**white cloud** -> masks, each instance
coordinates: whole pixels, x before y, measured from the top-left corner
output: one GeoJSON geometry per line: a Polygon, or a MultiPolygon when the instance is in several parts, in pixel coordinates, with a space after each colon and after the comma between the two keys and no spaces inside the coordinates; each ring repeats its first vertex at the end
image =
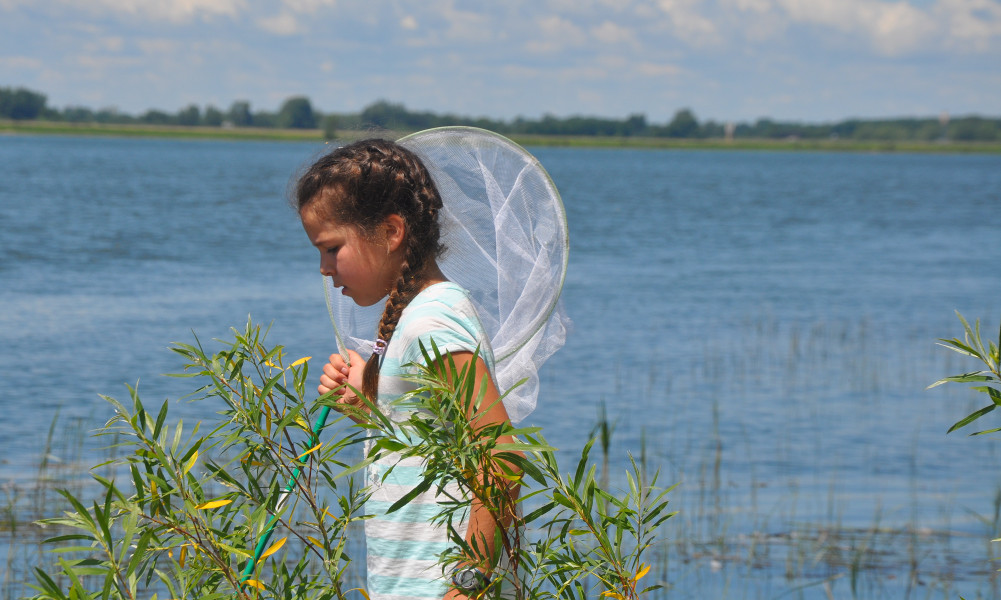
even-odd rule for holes
{"type": "Polygon", "coordinates": [[[177,41],[165,38],[157,38],[155,39],[144,39],[136,40],[136,44],[144,54],[151,56],[171,56],[182,50],[182,45],[177,41]]]}
{"type": "Polygon", "coordinates": [[[400,25],[403,29],[410,30],[416,30],[418,27],[418,23],[416,19],[411,15],[407,15],[400,20],[400,25]]]}
{"type": "Polygon", "coordinates": [[[606,44],[614,44],[635,41],[637,36],[635,32],[628,28],[622,26],[610,21],[604,21],[599,25],[591,29],[591,34],[599,41],[606,44]]]}
{"type": "Polygon", "coordinates": [[[539,54],[560,52],[568,47],[577,46],[586,42],[588,39],[584,32],[574,23],[567,19],[554,15],[541,18],[536,24],[537,36],[527,42],[524,46],[529,52],[539,54]]]}
{"type": "Polygon", "coordinates": [[[337,0],[282,0],[281,4],[288,10],[296,13],[305,14],[312,14],[323,8],[337,6],[337,0]]]}
{"type": "Polygon", "coordinates": [[[36,58],[24,56],[0,56],[0,66],[12,69],[40,69],[44,66],[44,62],[41,60],[36,58]]]}
{"type": "Polygon", "coordinates": [[[0,0],[0,9],[13,11],[22,6],[38,10],[47,10],[64,18],[68,10],[76,10],[97,15],[116,15],[139,18],[152,21],[167,21],[175,24],[188,22],[194,19],[209,20],[216,17],[236,17],[247,9],[245,0],[88,0],[84,2],[77,0],[51,0],[47,5],[36,0],[0,0]]]}
{"type": "Polygon", "coordinates": [[[883,54],[895,55],[919,48],[934,34],[936,27],[934,20],[925,12],[903,1],[885,2],[870,0],[778,0],[793,21],[821,25],[850,34],[857,34],[869,39],[870,43],[883,54]]]}
{"type": "MultiPolygon", "coordinates": [[[[123,13],[148,19],[164,19],[171,22],[177,23],[189,21],[194,18],[229,17],[236,17],[245,7],[244,0],[89,0],[87,6],[92,12],[115,13],[123,13]]],[[[67,4],[79,7],[79,3],[68,0],[62,0],[67,4]]]]}
{"type": "Polygon", "coordinates": [[[471,42],[480,44],[492,41],[500,24],[493,21],[487,14],[465,10],[456,9],[453,1],[447,0],[438,5],[428,4],[429,13],[444,19],[447,26],[442,34],[445,38],[452,42],[460,41],[471,42]]]}
{"type": "Polygon", "coordinates": [[[106,71],[114,68],[137,66],[143,63],[140,57],[107,56],[87,55],[85,54],[74,57],[73,62],[83,68],[93,71],[106,71]]]}
{"type": "Polygon", "coordinates": [[[882,0],[720,0],[721,7],[740,13],[743,19],[733,23],[750,41],[761,42],[785,34],[791,28],[808,25],[862,39],[881,54],[889,56],[901,55],[916,50],[928,50],[937,36],[939,26],[930,12],[903,0],[889,2],[882,0]]]}
{"type": "Polygon", "coordinates": [[[276,35],[292,35],[300,32],[300,26],[295,16],[287,12],[283,12],[274,16],[258,18],[255,23],[263,30],[276,35]]]}
{"type": "Polygon", "coordinates": [[[935,8],[935,12],[947,25],[947,43],[950,48],[965,52],[984,52],[1001,45],[1001,3],[991,0],[940,0],[935,8]]]}
{"type": "Polygon", "coordinates": [[[635,69],[640,75],[648,77],[672,77],[681,73],[681,69],[677,65],[671,64],[663,64],[648,62],[641,62],[635,66],[635,69]]]}
{"type": "Polygon", "coordinates": [[[744,12],[767,13],[771,11],[773,4],[771,0],[730,0],[723,3],[729,5],[736,9],[744,12]]]}
{"type": "Polygon", "coordinates": [[[885,55],[896,55],[922,48],[934,34],[937,28],[935,21],[926,13],[902,1],[892,4],[870,7],[866,10],[862,10],[864,26],[875,47],[885,55]]]}
{"type": "Polygon", "coordinates": [[[700,8],[706,7],[706,4],[697,0],[657,0],[657,6],[670,23],[669,28],[677,37],[694,46],[701,46],[713,44],[719,42],[719,32],[717,26],[712,20],[700,12],[700,8]]]}

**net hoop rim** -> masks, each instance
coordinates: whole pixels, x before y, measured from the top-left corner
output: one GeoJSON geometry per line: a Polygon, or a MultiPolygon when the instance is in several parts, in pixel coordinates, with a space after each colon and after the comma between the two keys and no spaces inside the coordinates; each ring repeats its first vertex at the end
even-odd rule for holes
{"type": "Polygon", "coordinates": [[[396,142],[413,151],[407,143],[428,135],[437,134],[473,135],[488,138],[509,150],[525,157],[529,163],[543,175],[551,198],[555,201],[562,230],[562,241],[563,257],[558,290],[548,306],[535,321],[527,334],[511,349],[501,356],[494,357],[497,363],[501,362],[516,354],[540,332],[555,312],[561,298],[568,270],[570,245],[569,240],[569,230],[566,212],[561,196],[551,176],[538,159],[524,147],[503,135],[486,129],[468,126],[443,126],[418,131],[399,138],[396,142]]]}

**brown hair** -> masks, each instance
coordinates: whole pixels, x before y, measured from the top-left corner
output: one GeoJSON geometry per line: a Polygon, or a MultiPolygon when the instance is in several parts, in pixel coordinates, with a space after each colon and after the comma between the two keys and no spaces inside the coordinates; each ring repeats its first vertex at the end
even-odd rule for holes
{"type": "MultiPolygon", "coordinates": [[[[442,206],[441,197],[426,167],[414,153],[391,141],[376,139],[366,139],[338,148],[318,159],[298,178],[294,190],[293,205],[301,215],[308,208],[320,216],[342,225],[355,226],[363,236],[374,236],[377,229],[391,214],[402,217],[405,229],[405,252],[400,275],[390,293],[378,326],[377,337],[389,344],[404,309],[423,287],[423,275],[442,250],[437,215],[442,206]]],[[[379,361],[370,359],[365,367],[362,392],[373,402],[377,400],[379,361]]]]}

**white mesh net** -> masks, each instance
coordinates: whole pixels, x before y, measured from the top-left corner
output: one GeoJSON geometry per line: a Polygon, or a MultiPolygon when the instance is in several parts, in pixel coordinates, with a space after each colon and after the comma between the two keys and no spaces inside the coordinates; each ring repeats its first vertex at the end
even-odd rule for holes
{"type": "MultiPolygon", "coordinates": [[[[570,322],[560,301],[567,265],[569,242],[564,208],[558,192],[547,172],[531,154],[503,136],[484,130],[465,127],[448,127],[417,132],[398,141],[423,160],[443,197],[444,208],[439,215],[445,252],[438,262],[445,276],[470,291],[495,353],[497,385],[502,392],[525,380],[504,399],[511,422],[521,422],[536,406],[539,385],[538,368],[564,344],[570,322]]],[[[385,303],[361,308],[332,288],[330,278],[324,278],[327,301],[342,352],[347,346],[367,356],[385,303]]]]}

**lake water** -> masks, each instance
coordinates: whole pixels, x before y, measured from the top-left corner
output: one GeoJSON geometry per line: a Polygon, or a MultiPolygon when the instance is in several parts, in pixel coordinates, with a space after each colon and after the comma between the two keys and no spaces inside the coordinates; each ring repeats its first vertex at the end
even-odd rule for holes
{"type": "MultiPolygon", "coordinates": [[[[549,440],[570,453],[580,448],[604,404],[616,426],[611,451],[614,483],[630,451],[673,484],[672,506],[682,512],[663,531],[669,544],[655,551],[657,578],[685,597],[851,597],[891,597],[1000,597],[989,539],[999,536],[995,502],[1001,480],[998,439],[944,432],[984,400],[960,387],[924,389],[939,377],[977,368],[933,344],[937,338],[962,334],[954,310],[983,321],[992,339],[1001,315],[1001,156],[667,151],[533,148],[562,192],[568,215],[572,250],[564,298],[575,327],[566,347],[545,366],[539,409],[526,421],[543,427],[549,440]],[[851,556],[864,557],[862,575],[854,579],[851,556]]],[[[149,404],[187,394],[184,381],[159,376],[181,368],[168,343],[222,337],[248,319],[273,324],[270,339],[296,356],[323,357],[333,349],[315,255],[283,197],[291,174],[324,148],[319,144],[27,137],[0,137],[0,411],[0,476],[11,490],[30,481],[55,413],[59,435],[98,428],[111,414],[99,393],[126,398],[125,383],[136,384],[149,404]]],[[[210,419],[215,408],[176,400],[175,416],[210,419]]]]}

